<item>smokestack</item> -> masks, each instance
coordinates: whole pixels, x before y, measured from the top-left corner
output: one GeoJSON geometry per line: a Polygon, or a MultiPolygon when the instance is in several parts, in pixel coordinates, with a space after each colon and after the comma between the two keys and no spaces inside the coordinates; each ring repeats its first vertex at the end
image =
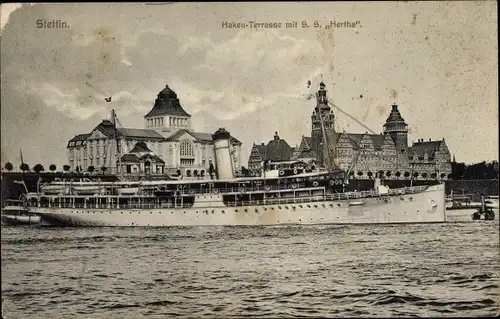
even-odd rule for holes
{"type": "Polygon", "coordinates": [[[230,141],[230,133],[223,128],[219,128],[212,136],[214,143],[215,160],[217,179],[234,179],[234,174],[233,161],[231,160],[230,141]]]}

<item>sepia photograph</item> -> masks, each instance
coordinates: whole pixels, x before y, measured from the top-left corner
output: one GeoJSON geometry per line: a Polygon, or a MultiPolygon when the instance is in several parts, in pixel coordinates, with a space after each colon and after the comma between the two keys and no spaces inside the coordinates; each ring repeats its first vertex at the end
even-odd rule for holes
{"type": "Polygon", "coordinates": [[[497,1],[196,2],[74,3],[1,3],[0,59],[1,69],[1,242],[2,318],[120,318],[324,318],[479,317],[500,316],[498,26],[497,1]]]}

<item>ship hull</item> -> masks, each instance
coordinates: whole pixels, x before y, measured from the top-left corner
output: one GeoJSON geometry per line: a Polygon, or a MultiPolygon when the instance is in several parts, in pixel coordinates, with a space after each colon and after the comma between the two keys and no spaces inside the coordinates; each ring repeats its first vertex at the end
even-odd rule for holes
{"type": "Polygon", "coordinates": [[[40,223],[41,217],[39,216],[28,216],[18,215],[2,214],[1,217],[2,224],[7,225],[39,225],[40,223]]]}
{"type": "Polygon", "coordinates": [[[280,204],[237,206],[224,206],[221,195],[200,196],[194,206],[189,208],[133,209],[111,209],[53,208],[34,208],[33,212],[54,225],[95,227],[96,226],[131,227],[206,226],[270,225],[289,224],[383,224],[406,223],[433,223],[446,221],[444,184],[432,186],[422,192],[402,195],[370,197],[361,199],[320,201],[280,204]]]}

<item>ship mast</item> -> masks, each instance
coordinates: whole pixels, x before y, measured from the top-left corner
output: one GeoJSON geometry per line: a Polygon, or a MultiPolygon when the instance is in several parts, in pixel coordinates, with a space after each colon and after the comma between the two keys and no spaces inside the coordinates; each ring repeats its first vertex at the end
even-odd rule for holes
{"type": "MultiPolygon", "coordinates": [[[[318,105],[318,110],[321,128],[323,141],[323,159],[325,164],[325,168],[329,171],[331,170],[331,161],[329,152],[327,136],[326,131],[324,124],[321,108],[318,105]]],[[[317,93],[316,94],[318,100],[320,98],[319,97],[317,93]]]]}
{"type": "Polygon", "coordinates": [[[112,109],[111,114],[111,118],[113,126],[113,135],[115,140],[116,146],[116,152],[118,159],[118,173],[120,177],[120,180],[122,177],[122,172],[121,157],[121,153],[119,140],[118,135],[116,123],[117,121],[116,114],[114,109],[112,109]]]}

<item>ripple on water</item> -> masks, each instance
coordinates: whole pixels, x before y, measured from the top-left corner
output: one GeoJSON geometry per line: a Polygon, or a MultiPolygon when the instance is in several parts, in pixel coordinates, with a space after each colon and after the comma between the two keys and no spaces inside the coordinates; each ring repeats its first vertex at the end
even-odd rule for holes
{"type": "Polygon", "coordinates": [[[498,223],[482,224],[479,232],[478,223],[452,223],[431,225],[347,226],[324,225],[317,226],[225,227],[178,227],[163,229],[94,228],[42,229],[36,231],[19,227],[2,228],[2,288],[5,314],[12,318],[48,318],[80,316],[93,318],[190,317],[340,317],[387,316],[493,316],[498,310],[499,289],[498,256],[498,223]]]}

